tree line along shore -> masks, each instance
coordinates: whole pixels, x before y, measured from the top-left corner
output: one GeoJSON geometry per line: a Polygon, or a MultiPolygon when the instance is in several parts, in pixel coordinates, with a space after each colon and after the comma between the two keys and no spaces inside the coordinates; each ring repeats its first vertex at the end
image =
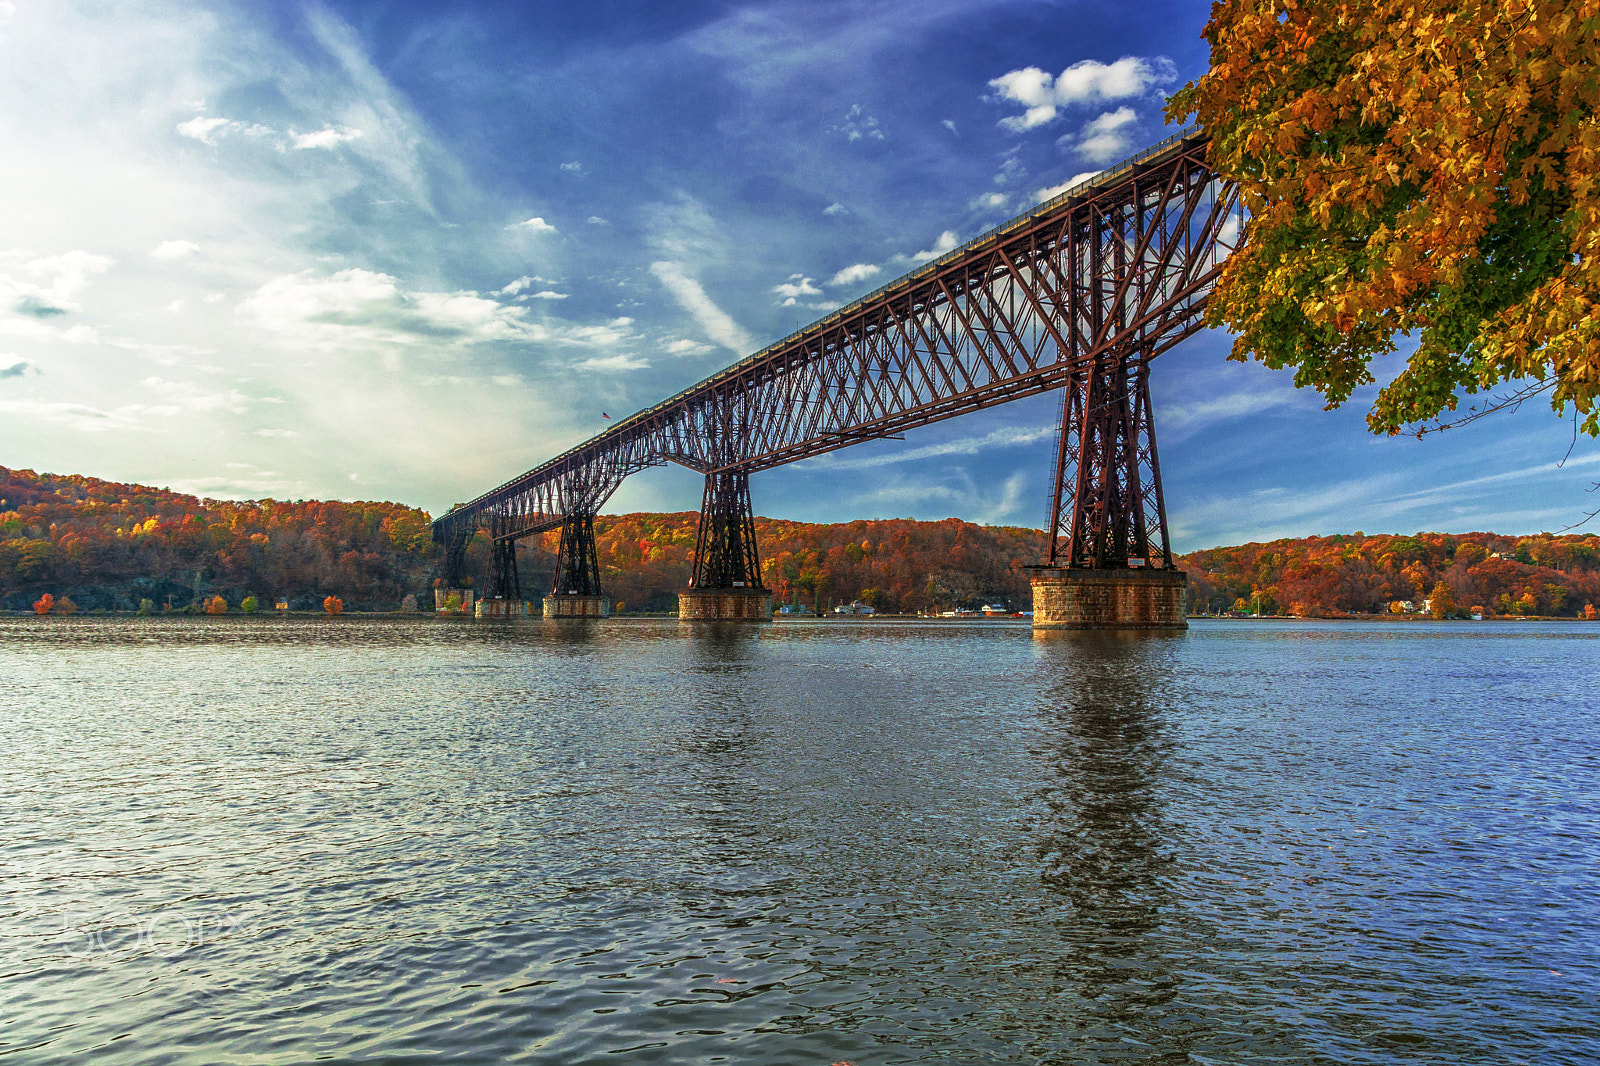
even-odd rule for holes
{"type": "MultiPolygon", "coordinates": [[[[393,611],[431,605],[441,563],[426,511],[388,502],[210,500],[145,486],[0,467],[0,610],[56,612],[234,613],[284,604],[292,611],[393,611]]],[[[1600,535],[1516,536],[1486,533],[1392,535],[1355,533],[1201,549],[1179,559],[1189,576],[1191,612],[1320,617],[1417,615],[1593,618],[1600,599],[1600,535]]],[[[1030,603],[1028,568],[1044,558],[1044,534],[1037,530],[963,522],[889,519],[820,524],[757,518],[764,579],[778,602],[804,604],[815,610],[832,603],[864,602],[888,614],[997,604],[1025,610],[1030,603]]],[[[695,512],[598,516],[596,532],[604,586],[622,613],[674,611],[676,593],[687,585],[698,517],[695,512]]],[[[518,560],[524,596],[537,598],[554,577],[556,532],[519,541],[518,560]]],[[[468,549],[468,573],[483,574],[489,546],[481,535],[468,549]]]]}

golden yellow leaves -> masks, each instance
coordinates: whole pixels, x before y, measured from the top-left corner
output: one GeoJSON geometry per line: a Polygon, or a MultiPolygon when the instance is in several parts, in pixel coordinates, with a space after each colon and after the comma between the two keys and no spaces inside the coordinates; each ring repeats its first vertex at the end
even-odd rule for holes
{"type": "Polygon", "coordinates": [[[1244,245],[1226,265],[1207,317],[1236,331],[1235,353],[1298,368],[1297,383],[1316,385],[1336,404],[1371,375],[1366,364],[1408,333],[1420,342],[1408,371],[1379,398],[1373,426],[1387,433],[1454,407],[1457,388],[1488,388],[1512,378],[1554,376],[1553,402],[1583,411],[1589,431],[1600,432],[1600,328],[1593,316],[1600,299],[1600,9],[1600,0],[1327,0],[1296,3],[1248,0],[1216,6],[1205,34],[1212,45],[1212,70],[1174,96],[1172,114],[1194,113],[1212,134],[1212,164],[1236,182],[1253,219],[1244,245]]]}

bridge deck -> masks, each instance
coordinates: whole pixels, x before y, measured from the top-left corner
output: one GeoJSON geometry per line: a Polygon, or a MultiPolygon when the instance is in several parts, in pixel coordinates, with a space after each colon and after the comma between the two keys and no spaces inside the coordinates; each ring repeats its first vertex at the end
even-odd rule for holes
{"type": "Polygon", "coordinates": [[[1198,329],[1205,296],[1227,251],[1225,217],[1236,209],[1232,196],[1204,166],[1206,134],[1193,127],[1123,161],[695,384],[631,416],[435,521],[436,537],[486,524],[501,537],[553,528],[569,510],[595,510],[628,473],[673,461],[697,470],[764,469],[1061,386],[1076,365],[1118,346],[1152,357],[1198,329]]]}

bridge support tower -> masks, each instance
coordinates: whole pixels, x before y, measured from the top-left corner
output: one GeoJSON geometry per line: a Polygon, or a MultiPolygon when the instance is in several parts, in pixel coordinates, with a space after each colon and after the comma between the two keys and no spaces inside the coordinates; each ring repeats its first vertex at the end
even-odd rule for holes
{"type": "Polygon", "coordinates": [[[522,594],[516,559],[516,537],[510,536],[492,539],[487,577],[483,587],[484,598],[477,601],[473,614],[479,618],[507,618],[526,617],[530,608],[522,594]]]}
{"type": "Polygon", "coordinates": [[[1050,555],[1046,564],[1033,570],[1034,629],[1186,630],[1187,577],[1171,557],[1148,385],[1149,363],[1138,351],[1110,352],[1074,373],[1064,391],[1052,505],[1050,555]]]}
{"type": "Polygon", "coordinates": [[[551,593],[543,600],[543,618],[603,618],[609,615],[610,603],[601,590],[593,513],[582,512],[569,514],[561,527],[556,574],[551,593]]]}
{"type": "Polygon", "coordinates": [[[679,594],[679,619],[691,620],[770,621],[773,616],[772,594],[762,584],[747,471],[724,470],[707,473],[690,587],[679,594]]]}
{"type": "Polygon", "coordinates": [[[443,540],[444,556],[439,585],[433,589],[436,611],[443,613],[473,615],[475,592],[470,586],[466,571],[466,551],[473,534],[470,530],[456,530],[447,538],[443,540]]]}

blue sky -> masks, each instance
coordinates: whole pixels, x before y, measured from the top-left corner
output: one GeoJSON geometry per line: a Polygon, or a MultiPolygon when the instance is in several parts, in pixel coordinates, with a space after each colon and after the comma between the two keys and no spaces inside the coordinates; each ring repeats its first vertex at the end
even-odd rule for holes
{"type": "MultiPolygon", "coordinates": [[[[1050,191],[1163,137],[1163,98],[1204,69],[1206,3],[921,2],[208,4],[0,1],[0,463],[161,485],[212,497],[398,499],[436,512],[491,487],[659,399],[1033,204],[1050,191]]],[[[1163,357],[1152,377],[1169,515],[1179,550],[1279,536],[1355,531],[1560,529],[1592,507],[1600,450],[1583,438],[1563,465],[1572,430],[1540,404],[1421,440],[1371,438],[1361,420],[1369,389],[1335,413],[1280,373],[1224,361],[1228,337],[1207,333],[1163,357]]],[[[904,516],[1043,525],[1056,403],[1041,397],[762,474],[752,486],[759,513],[811,521],[904,516]]],[[[608,511],[698,507],[699,477],[670,467],[629,479],[608,511]]]]}

